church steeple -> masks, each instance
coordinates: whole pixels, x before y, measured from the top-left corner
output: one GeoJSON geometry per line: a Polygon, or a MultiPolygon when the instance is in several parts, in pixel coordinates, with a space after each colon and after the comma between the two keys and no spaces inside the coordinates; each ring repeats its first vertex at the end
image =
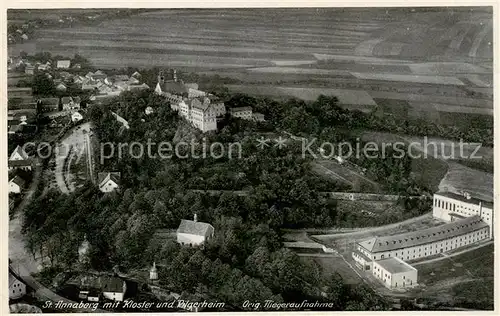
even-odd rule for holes
{"type": "Polygon", "coordinates": [[[156,265],[154,261],[153,264],[153,265],[151,269],[150,270],[150,280],[153,281],[157,280],[158,279],[158,275],[156,265]]]}
{"type": "Polygon", "coordinates": [[[79,261],[81,264],[85,265],[89,263],[89,254],[90,244],[87,239],[87,235],[85,233],[84,238],[84,239],[82,243],[78,249],[79,261]]]}

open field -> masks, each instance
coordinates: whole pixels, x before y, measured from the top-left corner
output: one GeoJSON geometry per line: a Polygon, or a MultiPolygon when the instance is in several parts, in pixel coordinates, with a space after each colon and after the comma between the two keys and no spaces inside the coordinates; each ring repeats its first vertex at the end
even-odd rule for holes
{"type": "Polygon", "coordinates": [[[353,189],[358,191],[366,193],[376,193],[380,192],[380,186],[376,183],[358,172],[337,163],[331,160],[325,160],[319,160],[315,161],[312,165],[312,170],[320,175],[330,178],[336,181],[342,182],[357,187],[353,189]]]}
{"type": "Polygon", "coordinates": [[[460,80],[455,77],[443,76],[412,75],[393,74],[387,73],[365,73],[353,72],[352,74],[359,79],[371,80],[392,81],[397,81],[419,83],[437,84],[450,85],[465,85],[460,80]]]}
{"type": "Polygon", "coordinates": [[[255,95],[272,96],[290,96],[305,100],[316,100],[318,96],[322,94],[326,95],[337,96],[341,105],[358,105],[375,106],[376,104],[367,92],[359,90],[351,90],[320,88],[294,87],[280,87],[235,85],[226,85],[231,90],[237,92],[246,93],[255,95]]]}
{"type": "Polygon", "coordinates": [[[340,257],[316,257],[314,258],[300,258],[303,260],[311,261],[320,266],[326,279],[335,273],[339,273],[347,284],[358,284],[363,282],[362,278],[354,272],[344,260],[340,257]]]}
{"type": "MultiPolygon", "coordinates": [[[[402,142],[408,145],[412,142],[412,149],[410,153],[413,157],[411,174],[415,179],[417,183],[433,191],[437,190],[443,178],[448,170],[448,166],[446,162],[440,159],[434,158],[434,151],[431,145],[428,146],[427,155],[423,150],[425,149],[424,145],[425,139],[421,137],[411,137],[389,133],[379,132],[363,132],[360,138],[364,141],[371,141],[380,145],[384,144],[385,146],[400,143],[402,142]]],[[[435,142],[437,143],[436,147],[439,153],[441,149],[440,142],[435,142]]],[[[445,144],[449,144],[448,140],[445,144]]],[[[432,142],[429,139],[429,144],[432,142]]]]}
{"type": "MultiPolygon", "coordinates": [[[[36,29],[36,40],[9,45],[9,55],[17,55],[22,51],[29,53],[45,51],[66,56],[78,53],[88,58],[98,68],[147,67],[175,67],[183,71],[217,74],[241,80],[242,87],[229,87],[236,91],[279,98],[294,97],[312,101],[321,93],[338,96],[345,107],[370,112],[376,103],[372,98],[421,103],[419,109],[409,108],[409,117],[442,117],[441,113],[477,114],[492,115],[493,104],[488,90],[481,90],[481,95],[469,96],[456,88],[460,86],[492,89],[492,8],[479,8],[417,9],[411,10],[403,8],[295,9],[209,9],[181,9],[144,12],[122,18],[110,18],[94,24],[36,29]],[[261,83],[267,87],[244,87],[248,83],[261,83]],[[389,91],[380,88],[389,87],[389,91]]],[[[34,10],[9,10],[8,18],[11,22],[40,17],[58,20],[65,14],[65,10],[40,11],[34,10]]],[[[87,10],[87,15],[97,14],[99,10],[87,10]]],[[[66,10],[70,15],[79,10],[66,10]]],[[[445,114],[443,121],[449,122],[445,114]]]]}
{"type": "Polygon", "coordinates": [[[449,162],[449,169],[439,186],[439,190],[445,190],[458,193],[462,191],[465,191],[469,193],[473,196],[488,201],[493,201],[493,184],[494,182],[492,173],[482,171],[470,168],[460,164],[449,162]]]}
{"type": "Polygon", "coordinates": [[[477,308],[484,308],[493,301],[493,287],[494,265],[493,245],[492,244],[452,257],[443,259],[439,261],[426,264],[418,265],[419,279],[419,284],[424,288],[415,290],[416,296],[442,302],[460,305],[471,308],[472,304],[476,304],[477,308]]]}

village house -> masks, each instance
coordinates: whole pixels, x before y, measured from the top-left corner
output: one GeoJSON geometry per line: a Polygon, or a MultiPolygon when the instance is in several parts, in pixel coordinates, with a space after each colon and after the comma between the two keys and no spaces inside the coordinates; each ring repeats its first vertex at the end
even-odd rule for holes
{"type": "Polygon", "coordinates": [[[252,108],[247,106],[243,107],[234,107],[229,109],[229,112],[232,117],[235,117],[240,118],[246,120],[251,120],[253,119],[252,112],[252,108]]]}
{"type": "Polygon", "coordinates": [[[56,68],[61,69],[66,69],[70,68],[71,61],[69,60],[58,60],[56,64],[56,68]]]}
{"type": "Polygon", "coordinates": [[[252,115],[253,120],[257,122],[264,122],[265,120],[264,114],[256,112],[253,112],[252,115]]]}
{"type": "Polygon", "coordinates": [[[10,156],[9,159],[8,164],[9,172],[10,170],[19,169],[28,171],[31,171],[32,167],[32,163],[31,160],[28,155],[21,147],[22,146],[17,146],[10,156]]]}
{"type": "Polygon", "coordinates": [[[120,172],[101,172],[98,174],[98,178],[99,190],[102,192],[106,193],[114,191],[119,189],[121,175],[120,172]]]}
{"type": "Polygon", "coordinates": [[[122,74],[116,74],[118,75],[114,75],[113,78],[115,82],[125,82],[129,80],[130,79],[128,75],[122,74]]]}
{"type": "Polygon", "coordinates": [[[60,79],[61,78],[66,82],[70,81],[74,76],[70,73],[66,71],[63,71],[59,72],[60,79]]]}
{"type": "Polygon", "coordinates": [[[110,276],[104,275],[97,276],[91,275],[87,275],[81,279],[80,290],[79,297],[92,301],[99,301],[99,296],[101,295],[105,298],[114,301],[123,301],[124,299],[127,287],[125,281],[117,277],[110,276]]]}
{"type": "Polygon", "coordinates": [[[25,68],[25,74],[32,75],[34,75],[35,67],[31,65],[26,65],[25,68]]]}
{"type": "Polygon", "coordinates": [[[214,227],[210,224],[197,221],[197,216],[195,213],[193,220],[183,220],[182,219],[176,234],[177,236],[177,242],[182,245],[195,246],[202,246],[206,242],[211,239],[214,235],[214,227]]]}
{"type": "Polygon", "coordinates": [[[103,71],[99,70],[98,70],[90,76],[94,80],[103,80],[107,78],[107,76],[103,71]]]}
{"type": "Polygon", "coordinates": [[[125,119],[114,112],[111,112],[112,114],[115,118],[124,128],[129,129],[130,127],[128,121],[125,120],[125,119]]]}
{"type": "Polygon", "coordinates": [[[148,106],[145,110],[145,114],[148,115],[152,114],[153,112],[154,114],[154,109],[150,106],[148,106]]]}
{"type": "Polygon", "coordinates": [[[80,121],[83,120],[83,116],[78,112],[74,112],[73,114],[72,112],[71,119],[73,123],[75,123],[80,121]]]}
{"type": "Polygon", "coordinates": [[[131,91],[142,90],[146,90],[150,88],[146,83],[141,83],[143,84],[130,85],[128,86],[128,90],[131,91]]]}
{"type": "Polygon", "coordinates": [[[29,158],[29,156],[19,144],[14,150],[11,155],[10,154],[9,160],[28,160],[29,158]]]}
{"type": "Polygon", "coordinates": [[[55,88],[57,91],[62,92],[63,92],[67,91],[67,87],[64,83],[60,82],[62,83],[57,84],[55,88]]]}
{"type": "Polygon", "coordinates": [[[24,190],[25,186],[26,183],[24,179],[22,179],[19,175],[15,175],[8,183],[8,192],[10,193],[19,194],[24,190]]]}
{"type": "Polygon", "coordinates": [[[37,68],[38,71],[46,71],[50,70],[51,67],[50,64],[40,64],[37,68]]]}
{"type": "Polygon", "coordinates": [[[133,77],[130,77],[128,81],[128,84],[131,85],[136,85],[140,83],[140,82],[137,78],[133,77]]]}
{"type": "Polygon", "coordinates": [[[49,112],[58,111],[59,109],[59,99],[57,98],[42,98],[37,101],[37,107],[40,112],[49,112]]]}
{"type": "Polygon", "coordinates": [[[62,98],[61,99],[62,109],[66,111],[67,110],[76,110],[80,109],[80,98],[78,97],[72,98],[74,97],[64,97],[62,98]]]}
{"type": "Polygon", "coordinates": [[[13,300],[18,299],[26,295],[26,285],[22,282],[9,270],[9,300],[13,300]]]}
{"type": "Polygon", "coordinates": [[[135,71],[131,76],[132,77],[134,77],[138,79],[141,78],[141,74],[139,72],[135,71]]]}

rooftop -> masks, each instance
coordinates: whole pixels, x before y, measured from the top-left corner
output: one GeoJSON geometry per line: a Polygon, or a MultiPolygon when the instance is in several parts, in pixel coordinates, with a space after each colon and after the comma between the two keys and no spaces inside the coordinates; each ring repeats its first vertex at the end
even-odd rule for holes
{"type": "Polygon", "coordinates": [[[434,194],[435,195],[449,198],[454,199],[459,201],[476,205],[478,205],[481,203],[483,207],[487,207],[488,208],[493,209],[493,203],[488,201],[481,200],[473,197],[468,198],[462,195],[450,192],[439,192],[434,194]]]}
{"type": "Polygon", "coordinates": [[[101,187],[107,183],[110,180],[118,184],[120,183],[120,179],[121,175],[120,172],[100,172],[98,175],[98,179],[99,187],[101,187]]]}
{"type": "Polygon", "coordinates": [[[31,166],[31,160],[27,159],[25,160],[9,160],[8,163],[9,166],[13,167],[20,166],[18,167],[27,166],[31,166]]]}
{"type": "Polygon", "coordinates": [[[16,175],[15,177],[10,180],[10,182],[12,182],[19,186],[20,187],[24,187],[25,183],[25,182],[21,177],[16,175]]]}
{"type": "Polygon", "coordinates": [[[381,267],[392,274],[412,271],[416,271],[416,269],[410,265],[400,259],[395,257],[390,257],[392,258],[385,259],[378,261],[376,261],[381,267]]]}
{"type": "Polygon", "coordinates": [[[421,230],[396,235],[380,237],[374,237],[370,239],[359,242],[358,244],[367,250],[373,253],[388,251],[420,245],[438,241],[458,236],[490,226],[482,220],[479,216],[472,216],[464,219],[458,220],[442,225],[421,230]]]}
{"type": "Polygon", "coordinates": [[[247,111],[251,111],[252,109],[252,108],[248,106],[243,106],[245,107],[234,107],[230,109],[230,111],[235,112],[247,111]]]}
{"type": "Polygon", "coordinates": [[[92,288],[99,289],[105,292],[123,293],[123,289],[124,281],[117,277],[108,276],[104,275],[98,276],[89,275],[82,278],[81,283],[81,288],[92,288]]]}
{"type": "Polygon", "coordinates": [[[18,155],[23,159],[25,160],[29,159],[29,157],[28,155],[20,145],[18,145],[12,153],[10,157],[12,157],[11,158],[17,154],[18,155]]]}
{"type": "Polygon", "coordinates": [[[213,234],[214,230],[213,226],[207,223],[200,222],[189,220],[184,220],[184,218],[181,222],[177,231],[177,233],[182,233],[201,236],[208,236],[213,234]]]}

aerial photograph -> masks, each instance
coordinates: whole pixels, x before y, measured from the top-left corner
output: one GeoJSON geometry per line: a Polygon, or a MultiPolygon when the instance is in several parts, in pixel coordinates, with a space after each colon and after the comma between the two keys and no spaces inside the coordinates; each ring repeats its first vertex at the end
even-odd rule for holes
{"type": "Polygon", "coordinates": [[[494,311],[493,76],[493,6],[460,7],[376,7],[176,9],[172,8],[7,9],[7,86],[8,234],[8,288],[10,313],[106,313],[357,311],[494,311]]]}

